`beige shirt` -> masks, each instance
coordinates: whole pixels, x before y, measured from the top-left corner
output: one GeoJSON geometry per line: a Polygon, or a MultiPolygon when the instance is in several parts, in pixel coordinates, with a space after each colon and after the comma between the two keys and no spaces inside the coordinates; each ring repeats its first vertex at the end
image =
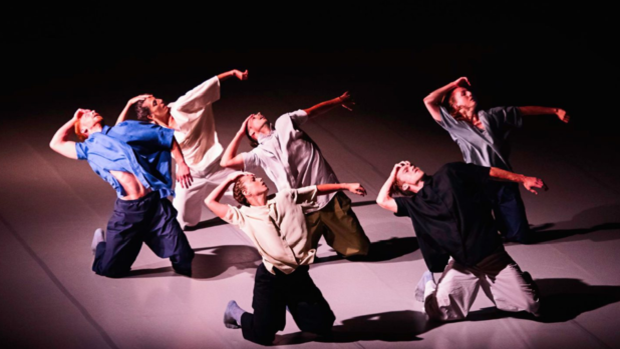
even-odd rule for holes
{"type": "Polygon", "coordinates": [[[292,273],[298,266],[307,265],[313,262],[316,251],[311,245],[302,208],[316,205],[317,193],[316,186],[297,189],[290,189],[279,192],[263,206],[244,206],[237,208],[229,205],[229,209],[223,220],[240,228],[251,239],[263,258],[263,262],[268,271],[274,275],[274,267],[287,274],[292,273]]]}
{"type": "Polygon", "coordinates": [[[220,81],[216,76],[199,85],[182,96],[178,98],[175,102],[169,104],[170,112],[176,123],[177,129],[175,132],[175,137],[181,147],[185,160],[189,167],[195,171],[201,171],[205,169],[222,154],[223,148],[218,139],[215,129],[215,125],[212,107],[212,103],[216,102],[220,97],[220,81]]]}
{"type": "MultiPolygon", "coordinates": [[[[245,170],[249,171],[257,167],[261,167],[272,181],[276,184],[278,191],[293,188],[300,188],[313,185],[332,183],[340,183],[331,167],[326,161],[318,147],[299,127],[308,120],[308,115],[303,109],[280,116],[275,123],[274,130],[267,136],[259,135],[259,145],[250,152],[244,153],[243,157],[245,170]]],[[[325,207],[336,194],[332,194],[320,196],[317,201],[318,205],[305,210],[307,214],[325,207]]]]}

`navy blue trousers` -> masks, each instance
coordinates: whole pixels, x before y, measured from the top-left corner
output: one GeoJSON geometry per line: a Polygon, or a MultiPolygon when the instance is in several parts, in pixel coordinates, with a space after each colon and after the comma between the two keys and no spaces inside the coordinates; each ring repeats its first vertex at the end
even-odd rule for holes
{"type": "Polygon", "coordinates": [[[247,312],[242,315],[241,326],[244,338],[253,342],[265,345],[271,344],[275,337],[276,332],[285,328],[286,308],[287,307],[300,330],[323,335],[331,333],[331,329],[335,320],[335,316],[320,291],[313,282],[308,272],[309,266],[298,267],[293,273],[287,275],[275,268],[275,275],[268,272],[263,263],[256,270],[253,301],[252,305],[254,310],[253,314],[247,312]]]}
{"type": "Polygon", "coordinates": [[[170,258],[173,267],[176,272],[187,276],[191,276],[191,264],[194,254],[183,231],[176,220],[176,211],[168,199],[160,198],[158,192],[152,192],[144,197],[134,200],[116,200],[113,213],[108,223],[106,232],[105,241],[98,244],[92,269],[97,274],[110,277],[122,277],[128,273],[140,250],[143,242],[158,256],[162,258],[170,258]]]}
{"type": "Polygon", "coordinates": [[[519,183],[492,182],[490,183],[493,199],[493,211],[498,228],[502,236],[508,241],[514,241],[526,243],[530,232],[529,224],[526,216],[525,207],[520,194],[519,183]]]}

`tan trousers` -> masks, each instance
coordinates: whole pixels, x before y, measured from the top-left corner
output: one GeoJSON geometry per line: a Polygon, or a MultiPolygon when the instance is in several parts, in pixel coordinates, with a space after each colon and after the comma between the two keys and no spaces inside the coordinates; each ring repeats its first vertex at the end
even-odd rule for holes
{"type": "Polygon", "coordinates": [[[503,250],[493,254],[482,261],[472,268],[464,267],[451,258],[436,286],[431,280],[426,283],[425,292],[424,308],[430,318],[443,321],[451,321],[465,319],[481,287],[488,298],[492,300],[498,309],[511,312],[526,311],[537,316],[539,308],[539,300],[535,285],[529,274],[524,274],[514,260],[503,250]]]}
{"type": "Polygon", "coordinates": [[[313,249],[317,247],[321,236],[325,237],[326,243],[339,253],[346,257],[354,255],[367,255],[370,244],[370,242],[357,218],[355,214],[351,209],[351,201],[343,192],[338,192],[327,205],[320,210],[306,215],[306,222],[313,249]]]}

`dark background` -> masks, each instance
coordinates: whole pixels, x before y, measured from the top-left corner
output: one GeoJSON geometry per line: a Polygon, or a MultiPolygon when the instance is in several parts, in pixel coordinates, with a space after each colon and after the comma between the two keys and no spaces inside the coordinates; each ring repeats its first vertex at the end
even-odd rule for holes
{"type": "Polygon", "coordinates": [[[241,91],[233,91],[233,98],[259,90],[293,87],[299,92],[325,90],[326,99],[345,90],[353,92],[360,108],[377,113],[424,113],[422,98],[432,90],[461,76],[469,76],[482,106],[509,105],[538,105],[562,107],[573,116],[571,128],[613,136],[609,123],[615,123],[618,65],[614,47],[618,40],[610,8],[591,7],[563,2],[515,2],[472,3],[457,1],[429,1],[363,6],[358,3],[323,4],[302,2],[283,5],[224,6],[205,3],[199,6],[179,3],[162,6],[153,3],[138,7],[115,7],[104,4],[61,8],[57,5],[23,5],[23,9],[9,11],[3,23],[3,90],[0,110],[2,118],[39,118],[47,114],[65,114],[61,120],[68,119],[76,108],[90,106],[115,115],[129,97],[148,91],[169,100],[212,75],[234,68],[251,70],[250,83],[241,91]]]}

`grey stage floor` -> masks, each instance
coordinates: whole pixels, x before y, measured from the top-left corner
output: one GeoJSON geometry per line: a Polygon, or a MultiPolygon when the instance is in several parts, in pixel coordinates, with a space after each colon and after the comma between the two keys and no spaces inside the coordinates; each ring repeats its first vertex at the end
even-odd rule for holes
{"type": "MultiPolygon", "coordinates": [[[[412,294],[425,267],[409,219],[395,217],[374,204],[379,189],[394,163],[408,158],[431,174],[446,162],[460,160],[456,146],[425,112],[421,100],[424,94],[411,94],[412,110],[369,108],[359,99],[357,111],[336,110],[304,125],[304,130],[315,140],[341,180],[361,182],[368,190],[367,197],[353,197],[355,210],[373,244],[370,260],[354,262],[339,259],[322,240],[318,260],[309,272],[337,315],[333,341],[317,342],[313,336],[301,334],[289,314],[285,330],[277,334],[276,347],[317,348],[397,348],[401,347],[466,348],[521,348],[544,347],[590,348],[620,347],[620,272],[620,234],[617,140],[581,130],[578,119],[594,118],[586,113],[574,116],[574,124],[565,125],[549,117],[531,118],[513,140],[512,162],[518,172],[539,176],[549,184],[550,190],[536,196],[522,191],[531,223],[538,228],[538,243],[531,245],[507,244],[508,253],[538,281],[545,304],[557,314],[540,322],[495,311],[490,300],[480,293],[466,322],[429,324],[412,294]]],[[[242,232],[218,220],[204,207],[201,228],[186,233],[196,254],[192,279],[174,274],[168,260],[159,259],[147,248],[143,248],[129,277],[118,279],[101,278],[90,271],[92,255],[89,247],[93,231],[107,222],[116,195],[85,163],[66,159],[52,152],[47,145],[55,130],[79,107],[94,107],[111,121],[130,95],[124,93],[111,101],[93,97],[99,104],[78,106],[69,99],[51,108],[15,113],[2,129],[0,156],[2,160],[0,207],[0,340],[4,347],[59,348],[249,348],[258,346],[244,340],[239,330],[226,329],[222,323],[223,310],[230,299],[236,299],[242,308],[251,309],[253,278],[260,257],[242,232]]],[[[257,110],[274,119],[280,114],[337,96],[347,84],[319,87],[297,83],[294,77],[280,77],[277,87],[261,88],[260,81],[223,83],[222,100],[216,104],[217,130],[225,146],[246,115],[257,110]]],[[[390,86],[357,84],[359,89],[389,100],[390,86]]],[[[169,90],[167,99],[176,97],[208,75],[169,90]]]]}

